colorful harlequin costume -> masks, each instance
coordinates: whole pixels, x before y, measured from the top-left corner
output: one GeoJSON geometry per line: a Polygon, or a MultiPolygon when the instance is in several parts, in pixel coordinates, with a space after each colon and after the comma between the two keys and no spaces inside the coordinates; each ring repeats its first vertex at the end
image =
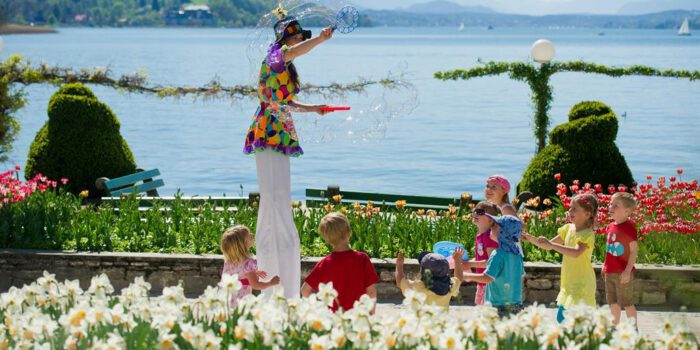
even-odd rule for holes
{"type": "Polygon", "coordinates": [[[295,101],[299,88],[292,80],[283,58],[284,53],[288,46],[276,43],[269,48],[267,56],[261,66],[259,77],[258,93],[260,104],[254,116],[245,141],[244,153],[249,154],[270,148],[285,155],[297,157],[303,154],[289,109],[290,102],[295,101]]]}
{"type": "MultiPolygon", "coordinates": [[[[303,30],[294,17],[284,17],[287,13],[281,13],[282,18],[275,25],[276,42],[271,45],[260,69],[258,91],[260,103],[247,134],[243,152],[255,155],[260,197],[256,234],[256,251],[259,270],[264,271],[270,276],[279,276],[286,297],[291,298],[300,296],[301,273],[300,268],[300,247],[299,236],[292,217],[291,194],[290,157],[297,157],[303,154],[295,129],[293,120],[289,111],[300,89],[291,77],[289,68],[284,59],[284,53],[287,49],[281,40],[301,33],[304,40],[310,38],[311,32],[303,30]]],[[[275,288],[267,288],[262,292],[269,295],[275,288]]],[[[277,11],[284,12],[280,6],[277,11]]]]}

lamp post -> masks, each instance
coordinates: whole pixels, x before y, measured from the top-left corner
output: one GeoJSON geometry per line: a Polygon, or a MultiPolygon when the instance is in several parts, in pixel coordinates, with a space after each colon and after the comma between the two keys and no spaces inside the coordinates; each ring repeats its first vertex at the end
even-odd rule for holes
{"type": "Polygon", "coordinates": [[[537,127],[535,133],[538,140],[537,149],[537,153],[545,147],[547,130],[550,120],[548,116],[548,112],[550,108],[552,88],[549,82],[551,75],[555,73],[556,69],[550,64],[555,54],[555,48],[551,41],[545,39],[541,39],[532,44],[531,51],[531,56],[534,61],[540,63],[539,67],[533,67],[534,74],[527,79],[530,86],[533,92],[532,100],[535,105],[535,113],[534,120],[537,127]]]}
{"type": "Polygon", "coordinates": [[[555,49],[553,44],[551,41],[544,39],[540,39],[533,44],[531,48],[531,56],[533,60],[541,64],[548,64],[553,58],[555,54],[555,49]]]}

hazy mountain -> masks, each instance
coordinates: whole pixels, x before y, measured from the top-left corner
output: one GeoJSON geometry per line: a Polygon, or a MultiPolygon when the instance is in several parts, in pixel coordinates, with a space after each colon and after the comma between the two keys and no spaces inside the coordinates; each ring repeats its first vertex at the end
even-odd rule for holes
{"type": "Polygon", "coordinates": [[[618,11],[618,14],[625,15],[634,15],[647,14],[672,10],[700,10],[700,0],[645,0],[647,1],[634,2],[626,4],[618,11]]]}
{"type": "Polygon", "coordinates": [[[493,13],[496,11],[484,6],[465,6],[452,2],[444,0],[434,0],[434,1],[423,3],[418,3],[403,9],[399,9],[396,11],[401,11],[415,13],[442,14],[467,13],[493,13]]]}
{"type": "Polygon", "coordinates": [[[503,27],[565,27],[588,28],[670,29],[677,28],[685,17],[689,17],[691,22],[691,28],[700,28],[700,11],[685,11],[681,10],[631,16],[611,15],[589,15],[581,14],[534,16],[507,14],[494,12],[490,13],[422,13],[402,11],[376,10],[366,10],[364,12],[373,26],[457,26],[461,23],[468,27],[483,27],[492,26],[496,28],[503,27]]]}

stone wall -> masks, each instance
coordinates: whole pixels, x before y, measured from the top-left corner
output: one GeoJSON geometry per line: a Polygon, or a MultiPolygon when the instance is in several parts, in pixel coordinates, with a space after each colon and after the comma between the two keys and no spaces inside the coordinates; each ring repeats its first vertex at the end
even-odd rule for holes
{"type": "MultiPolygon", "coordinates": [[[[70,279],[79,279],[83,290],[88,288],[92,276],[105,272],[118,292],[138,276],[143,276],[152,286],[152,290],[156,295],[166,286],[177,284],[181,279],[184,283],[185,291],[189,296],[196,296],[209,285],[214,285],[219,281],[223,262],[222,255],[153,254],[149,253],[82,253],[0,249],[0,292],[6,291],[12,286],[20,287],[33,281],[42,275],[44,270],[54,273],[59,280],[70,279]]],[[[696,309],[700,308],[700,266],[686,267],[640,265],[636,273],[635,280],[635,297],[638,305],[678,309],[681,305],[696,309]]],[[[547,263],[526,263],[526,276],[524,292],[524,299],[529,303],[554,304],[559,289],[560,265],[547,263]]],[[[374,266],[380,277],[377,287],[380,300],[400,300],[402,295],[394,283],[394,260],[373,259],[374,266]]],[[[460,297],[454,302],[462,304],[473,304],[475,283],[464,283],[461,288],[460,297]]],[[[408,259],[405,268],[408,278],[415,278],[418,272],[418,266],[415,260],[408,259]]],[[[304,258],[302,262],[302,275],[306,276],[320,258],[304,258]]],[[[604,284],[599,278],[597,294],[598,303],[604,304],[604,284]]],[[[596,266],[596,272],[599,277],[600,266],[596,266]]]]}

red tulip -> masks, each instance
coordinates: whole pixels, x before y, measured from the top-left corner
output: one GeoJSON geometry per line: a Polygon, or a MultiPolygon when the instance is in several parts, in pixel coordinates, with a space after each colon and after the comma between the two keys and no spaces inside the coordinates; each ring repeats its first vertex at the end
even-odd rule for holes
{"type": "Polygon", "coordinates": [[[602,185],[598,184],[594,185],[594,187],[595,191],[599,193],[602,192],[602,185]]]}
{"type": "Polygon", "coordinates": [[[556,173],[554,176],[554,177],[556,181],[560,181],[561,179],[561,175],[560,173],[556,173]]]}
{"type": "Polygon", "coordinates": [[[615,193],[615,187],[613,186],[609,186],[608,188],[608,192],[611,194],[615,193]]]}
{"type": "Polygon", "coordinates": [[[677,168],[677,174],[679,175],[683,174],[683,169],[679,168],[678,170],[677,168]]]}

